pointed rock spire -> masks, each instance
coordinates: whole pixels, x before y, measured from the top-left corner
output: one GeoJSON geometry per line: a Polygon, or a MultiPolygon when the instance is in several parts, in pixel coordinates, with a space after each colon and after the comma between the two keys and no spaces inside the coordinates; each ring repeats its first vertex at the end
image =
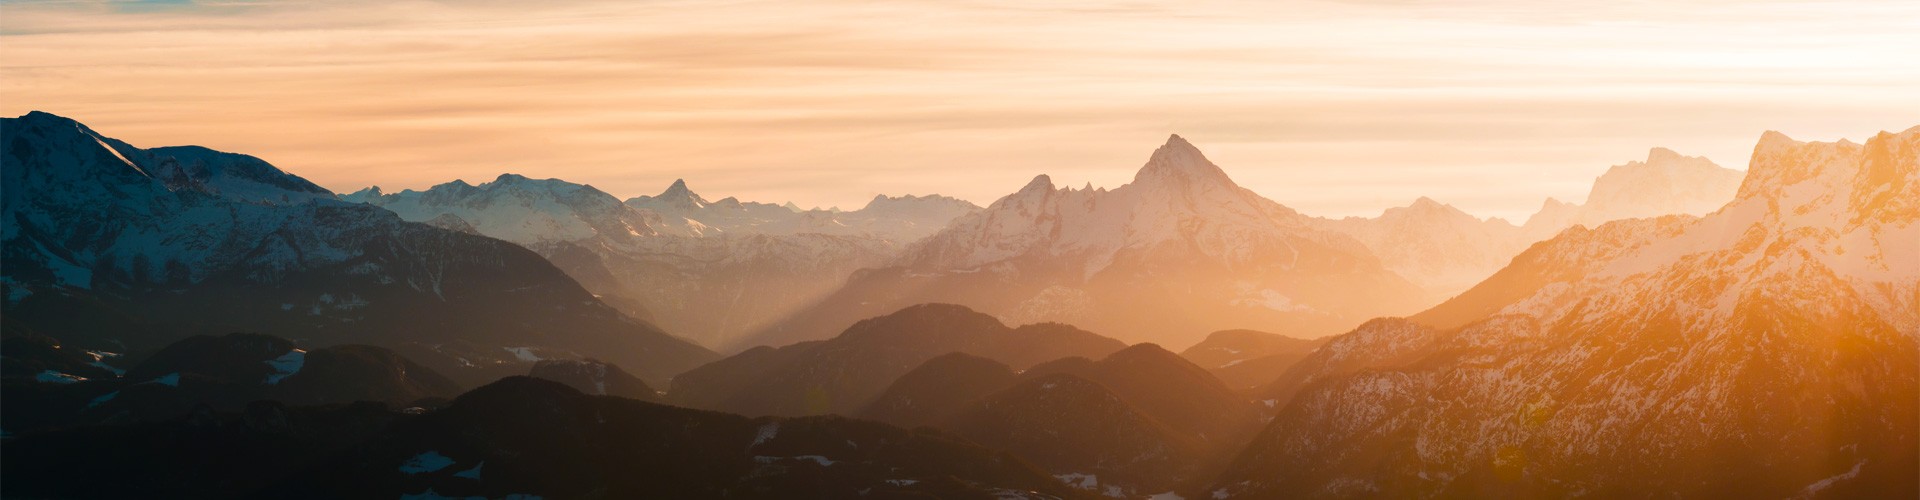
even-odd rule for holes
{"type": "Polygon", "coordinates": [[[708,201],[692,191],[688,187],[684,179],[676,179],[667,189],[660,194],[652,198],[654,201],[661,202],[683,208],[696,208],[710,205],[708,201]]]}
{"type": "Polygon", "coordinates": [[[675,195],[681,195],[692,194],[684,179],[677,179],[665,190],[658,197],[663,198],[675,195]]]}
{"type": "Polygon", "coordinates": [[[1756,152],[1763,150],[1773,150],[1791,147],[1800,144],[1800,141],[1795,140],[1781,132],[1769,130],[1764,132],[1759,139],[1756,146],[1756,152]]]}
{"type": "Polygon", "coordinates": [[[1025,186],[1018,191],[1017,194],[1025,194],[1033,192],[1050,192],[1055,188],[1049,176],[1045,174],[1041,174],[1036,176],[1025,186]]]}
{"type": "Polygon", "coordinates": [[[1018,191],[995,202],[990,208],[1011,207],[1032,207],[1042,205],[1047,198],[1056,190],[1049,176],[1045,174],[1036,176],[1028,183],[1018,191]]]}
{"type": "Polygon", "coordinates": [[[1136,174],[1134,183],[1179,182],[1199,183],[1214,182],[1233,184],[1225,172],[1205,158],[1199,149],[1176,133],[1154,152],[1147,163],[1136,174]]]}

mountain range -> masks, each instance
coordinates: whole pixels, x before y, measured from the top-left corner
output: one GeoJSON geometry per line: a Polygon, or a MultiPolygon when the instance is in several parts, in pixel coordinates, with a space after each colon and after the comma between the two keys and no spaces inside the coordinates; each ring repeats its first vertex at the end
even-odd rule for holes
{"type": "Polygon", "coordinates": [[[456,180],[424,190],[386,194],[375,186],[341,198],[386,208],[406,220],[455,227],[520,244],[547,258],[601,299],[633,317],[650,319],[670,331],[719,349],[735,349],[741,337],[791,313],[834,290],[855,270],[880,264],[896,255],[905,242],[977,208],[963,201],[937,196],[878,197],[865,208],[850,212],[819,210],[798,211],[782,206],[725,199],[711,203],[678,181],[660,195],[622,201],[593,187],[554,179],[537,180],[507,173],[478,186],[456,180]]]}
{"type": "Polygon", "coordinates": [[[1136,182],[1116,190],[1053,188],[1045,175],[986,210],[946,196],[878,196],[860,211],[810,209],[727,198],[711,202],[679,179],[659,194],[624,201],[586,185],[509,174],[476,186],[458,180],[423,191],[390,193],[372,187],[342,198],[389,208],[404,218],[517,242],[545,256],[606,302],[633,316],[653,320],[670,330],[724,351],[826,338],[858,320],[917,303],[952,302],[975,307],[1014,323],[1057,321],[1085,325],[1133,340],[1189,344],[1199,337],[1192,321],[1210,321],[1222,328],[1264,325],[1308,337],[1341,331],[1377,314],[1410,313],[1463,290],[1497,270],[1526,246],[1570,226],[1699,208],[1732,197],[1725,181],[1739,172],[1656,148],[1645,161],[1614,166],[1598,179],[1586,205],[1560,210],[1557,200],[1523,227],[1498,219],[1481,219],[1427,197],[1371,218],[1326,219],[1306,216],[1240,188],[1188,142],[1175,136],[1136,174],[1136,182]],[[1282,290],[1334,301],[1317,287],[1352,288],[1347,272],[1376,283],[1346,292],[1346,303],[1313,308],[1282,290]],[[1156,286],[1218,291],[1208,293],[1149,291],[1156,286]],[[1643,209],[1643,200],[1669,198],[1680,200],[1643,209]],[[1128,328],[1154,331],[1155,337],[1127,337],[1128,328]],[[1203,281],[1167,284],[1163,274],[1203,281]],[[1142,318],[1180,318],[1155,324],[1142,318]]]}
{"type": "Polygon", "coordinates": [[[1172,136],[1123,187],[1056,188],[1046,175],[984,208],[943,196],[881,197],[853,212],[701,197],[678,180],[662,194],[623,200],[588,185],[508,174],[478,185],[455,181],[422,191],[334,193],[257,158],[191,146],[139,149],[65,118],[39,112],[0,121],[0,259],[0,464],[2,497],[545,498],[608,497],[1157,498],[1458,498],[1675,497],[1912,498],[1920,494],[1920,126],[1856,142],[1804,142],[1765,132],[1743,173],[1660,148],[1600,175],[1583,204],[1552,202],[1520,226],[1424,198],[1373,218],[1313,218],[1242,188],[1182,137],[1172,136]]]}
{"type": "Polygon", "coordinates": [[[1285,374],[1268,397],[1284,398],[1282,411],[1209,490],[1223,496],[1459,496],[1908,497],[1917,493],[1912,473],[1920,463],[1916,401],[1920,330],[1920,195],[1920,126],[1897,134],[1884,132],[1862,143],[1798,142],[1772,131],[1762,136],[1734,201],[1703,217],[1679,216],[1613,222],[1537,244],[1494,277],[1413,321],[1378,320],[1333,340],[1285,374]]]}
{"type": "Polygon", "coordinates": [[[1449,205],[1422,196],[1407,206],[1390,208],[1375,218],[1352,217],[1320,221],[1324,229],[1349,234],[1367,246],[1390,269],[1442,297],[1461,293],[1507,265],[1509,260],[1529,246],[1575,226],[1590,228],[1610,221],[1680,214],[1703,215],[1731,201],[1743,175],[1740,171],[1723,168],[1702,157],[1685,157],[1666,148],[1650,149],[1646,159],[1613,166],[1595,180],[1584,204],[1573,204],[1550,199],[1520,227],[1500,218],[1480,219],[1449,205]]]}
{"type": "Polygon", "coordinates": [[[907,195],[897,197],[878,195],[859,210],[819,209],[801,210],[790,202],[782,205],[756,202],[743,202],[731,197],[711,202],[689,189],[684,179],[678,179],[659,195],[630,198],[624,202],[633,208],[659,214],[677,229],[674,234],[712,235],[717,234],[768,234],[772,235],[817,234],[870,237],[898,244],[909,243],[936,232],[954,218],[978,210],[978,206],[966,201],[938,195],[919,196],[907,195]]]}
{"type": "Polygon", "coordinates": [[[1596,226],[1610,221],[1680,214],[1703,215],[1716,210],[1732,200],[1743,181],[1743,172],[1720,167],[1704,157],[1688,157],[1665,148],[1652,148],[1645,159],[1612,167],[1594,181],[1584,204],[1573,204],[1549,198],[1538,212],[1528,219],[1523,226],[1528,238],[1535,241],[1547,238],[1567,227],[1575,225],[1596,226]]]}
{"type": "Polygon", "coordinates": [[[142,149],[108,138],[70,119],[37,112],[0,122],[6,152],[0,158],[7,194],[0,220],[0,254],[7,262],[0,274],[7,320],[82,348],[123,353],[149,351],[191,335],[253,330],[325,345],[465,342],[503,353],[537,347],[575,356],[596,352],[657,381],[714,358],[716,354],[606,306],[541,256],[512,243],[404,221],[386,210],[338,201],[306,181],[252,158],[193,147],[142,149]]]}
{"type": "Polygon", "coordinates": [[[851,277],[847,285],[815,306],[760,334],[754,343],[778,345],[828,336],[857,320],[916,303],[943,302],[965,305],[1015,323],[1053,321],[1073,324],[1132,342],[1150,341],[1186,345],[1205,332],[1239,327],[1284,329],[1310,336],[1336,332],[1371,316],[1416,312],[1427,300],[1426,292],[1385,268],[1360,242],[1343,234],[1317,229],[1313,219],[1238,186],[1187,141],[1175,135],[1157,149],[1132,182],[1113,190],[1056,188],[1045,174],[981,211],[959,218],[942,231],[918,242],[891,267],[865,270],[851,277]]]}

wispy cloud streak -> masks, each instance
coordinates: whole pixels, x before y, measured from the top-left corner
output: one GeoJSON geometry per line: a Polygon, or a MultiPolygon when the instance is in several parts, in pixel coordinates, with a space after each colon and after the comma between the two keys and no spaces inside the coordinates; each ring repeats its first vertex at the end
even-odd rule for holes
{"type": "Polygon", "coordinates": [[[1920,64],[1903,52],[1920,46],[1920,6],[1907,2],[1613,2],[1571,6],[1521,2],[1087,2],[749,1],[722,2],[245,2],[136,5],[114,2],[9,3],[0,9],[0,112],[42,109],[74,116],[141,145],[196,143],[260,155],[337,190],[362,186],[419,187],[453,178],[484,179],[503,171],[584,181],[623,196],[653,192],[675,177],[692,178],[701,190],[756,199],[851,206],[878,192],[942,192],[986,202],[1044,171],[1062,182],[1118,185],[1167,132],[1191,137],[1248,187],[1314,214],[1365,214],[1427,194],[1484,215],[1523,216],[1548,195],[1578,200],[1592,176],[1662,145],[1742,168],[1753,137],[1770,128],[1810,138],[1912,126],[1920,101],[1920,64]]]}

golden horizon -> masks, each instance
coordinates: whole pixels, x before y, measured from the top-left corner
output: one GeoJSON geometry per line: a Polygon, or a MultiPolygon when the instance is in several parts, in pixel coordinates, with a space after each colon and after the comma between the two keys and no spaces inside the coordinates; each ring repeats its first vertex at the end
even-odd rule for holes
{"type": "Polygon", "coordinates": [[[1785,2],[1729,8],[1710,2],[1638,6],[1543,7],[1502,1],[1449,6],[1381,2],[1139,4],[1126,7],[830,1],[800,4],[665,2],[638,5],[568,2],[535,8],[489,4],[312,4],[298,3],[190,4],[14,3],[2,20],[5,114],[38,109],[69,116],[143,147],[189,144],[254,155],[336,191],[420,189],[457,179],[480,182],[508,172],[593,185],[623,198],[656,193],[678,177],[709,197],[856,208],[876,194],[943,194],[985,205],[1044,173],[1063,186],[1123,184],[1168,133],[1185,135],[1246,188],[1314,216],[1374,215],[1424,195],[1480,216],[1523,222],[1548,196],[1578,203],[1595,176],[1661,146],[1741,170],[1759,133],[1776,129],[1801,140],[1829,140],[1866,130],[1904,130],[1920,107],[1920,65],[1898,57],[1899,48],[1920,45],[1920,29],[1900,14],[1858,19],[1853,11],[1915,12],[1913,4],[1860,2],[1852,8],[1785,2]]]}

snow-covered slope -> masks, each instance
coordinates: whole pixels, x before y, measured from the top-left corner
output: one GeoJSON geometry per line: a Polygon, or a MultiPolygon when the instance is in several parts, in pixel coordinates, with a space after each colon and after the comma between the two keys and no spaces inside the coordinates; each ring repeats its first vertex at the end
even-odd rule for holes
{"type": "Polygon", "coordinates": [[[105,138],[72,120],[40,112],[2,121],[5,195],[1,243],[6,317],[68,342],[94,349],[152,348],[196,333],[267,332],[321,345],[350,342],[390,345],[458,339],[494,349],[535,346],[576,353],[613,352],[602,356],[656,380],[715,356],[708,351],[621,316],[535,254],[510,243],[403,221],[388,211],[337,201],[317,192],[306,203],[286,204],[295,194],[274,195],[259,186],[312,186],[249,157],[179,148],[140,150],[105,138]],[[156,165],[211,165],[211,175],[182,184],[153,174],[171,171],[156,165]],[[172,163],[135,161],[153,151],[151,158],[172,158],[172,163]],[[251,186],[234,180],[241,178],[262,179],[251,186]]]}
{"type": "MultiPolygon", "coordinates": [[[[94,143],[141,174],[157,181],[171,191],[191,190],[248,203],[291,205],[317,199],[329,200],[336,198],[333,193],[304,179],[285,172],[262,160],[251,156],[217,151],[198,146],[180,146],[143,149],[99,134],[81,124],[80,133],[94,143]]],[[[62,117],[35,111],[21,117],[22,121],[58,120],[62,117]]]]}
{"type": "Polygon", "coordinates": [[[675,226],[663,223],[658,215],[634,209],[592,186],[570,183],[556,179],[537,180],[514,174],[502,174],[493,181],[474,186],[459,180],[435,186],[423,192],[410,190],[384,195],[377,186],[344,196],[343,200],[373,204],[390,210],[411,221],[426,221],[445,214],[457,216],[482,234],[526,245],[545,242],[582,240],[596,237],[621,242],[671,231],[675,226]]]}
{"type": "Polygon", "coordinates": [[[1677,216],[1610,223],[1590,231],[1570,231],[1536,246],[1514,264],[1529,268],[1484,283],[1460,298],[1474,302],[1446,314],[1455,324],[1479,310],[1484,315],[1443,331],[1404,321],[1379,321],[1333,341],[1282,377],[1284,411],[1210,490],[1225,495],[1296,497],[1392,496],[1807,497],[1908,498],[1920,493],[1912,473],[1920,464],[1920,383],[1920,126],[1901,133],[1881,133],[1864,144],[1799,142],[1769,131],[1755,148],[1749,170],[1733,202],[1702,218],[1677,216]]]}
{"type": "Polygon", "coordinates": [[[1343,234],[1316,229],[1311,219],[1238,186],[1185,139],[1174,136],[1139,170],[1133,182],[1113,190],[1056,188],[1045,174],[981,211],[956,219],[949,227],[918,243],[892,267],[863,272],[819,306],[760,335],[758,343],[777,345],[828,336],[861,318],[878,315],[913,303],[947,302],[967,305],[1014,322],[1061,321],[1132,341],[1190,345],[1208,332],[1231,328],[1269,328],[1308,336],[1345,330],[1374,315],[1407,313],[1426,305],[1423,291],[1385,268],[1359,242],[1343,234]]]}
{"type": "Polygon", "coordinates": [[[193,189],[232,199],[254,203],[295,204],[317,199],[334,199],[333,193],[302,178],[287,173],[262,160],[251,156],[217,151],[197,146],[165,147],[141,150],[128,146],[118,141],[110,141],[112,145],[130,161],[171,189],[193,189]]]}

